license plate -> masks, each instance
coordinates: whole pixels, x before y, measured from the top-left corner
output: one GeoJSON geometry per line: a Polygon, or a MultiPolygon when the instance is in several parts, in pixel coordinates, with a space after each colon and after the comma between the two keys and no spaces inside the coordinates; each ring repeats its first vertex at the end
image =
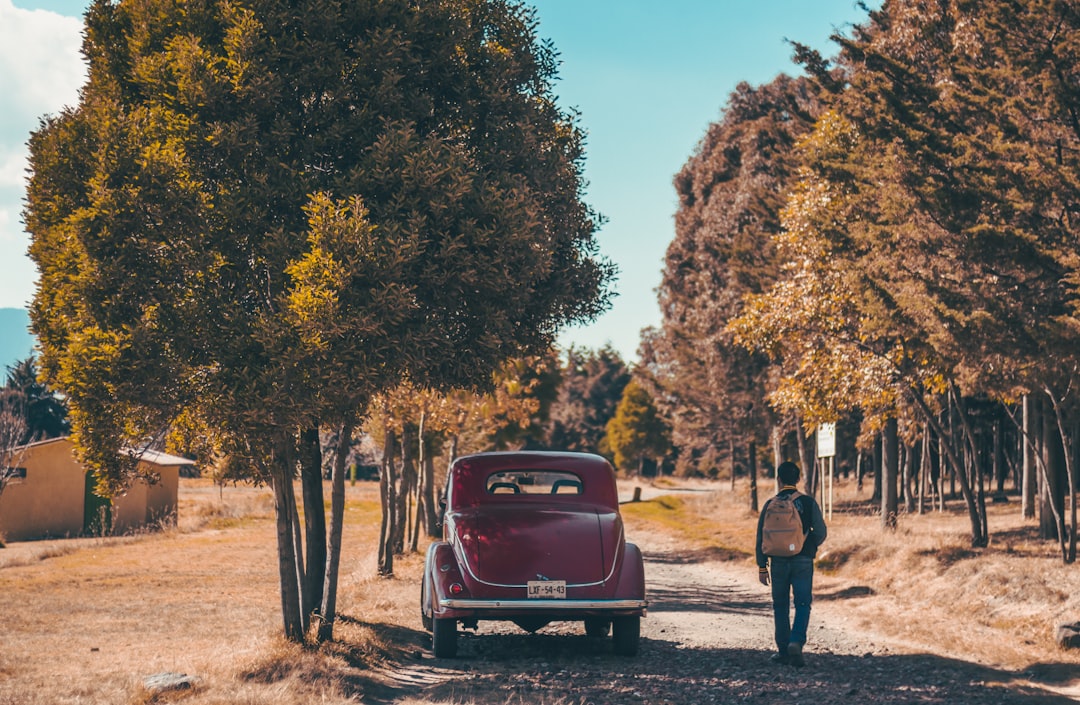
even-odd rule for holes
{"type": "Polygon", "coordinates": [[[529,581],[527,584],[527,596],[531,599],[566,599],[566,581],[529,581]]]}

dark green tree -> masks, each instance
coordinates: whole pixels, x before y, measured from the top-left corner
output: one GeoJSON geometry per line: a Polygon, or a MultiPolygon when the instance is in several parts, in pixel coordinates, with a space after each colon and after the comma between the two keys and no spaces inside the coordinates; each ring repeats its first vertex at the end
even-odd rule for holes
{"type": "Polygon", "coordinates": [[[649,393],[632,379],[626,386],[613,418],[608,422],[606,442],[612,453],[615,466],[621,470],[642,475],[646,460],[654,460],[659,468],[671,448],[669,428],[658,411],[649,393]]]}
{"type": "MultiPolygon", "coordinates": [[[[246,3],[97,0],[87,13],[84,49],[90,73],[77,106],[45,120],[30,141],[32,177],[24,213],[41,276],[31,311],[45,377],[70,399],[76,446],[107,489],[119,489],[135,467],[117,448],[160,438],[179,415],[192,410],[218,434],[221,450],[275,488],[283,621],[287,638],[304,637],[311,600],[303,594],[320,576],[306,575],[292,481],[300,466],[311,473],[315,456],[299,452],[314,428],[350,426],[372,395],[404,378],[439,388],[488,384],[492,371],[511,355],[547,350],[563,323],[589,319],[605,308],[612,268],[596,257],[594,214],[581,202],[582,135],[550,91],[557,64],[552,47],[537,40],[534,12],[514,2],[457,0],[419,4],[405,0],[345,3],[256,0],[246,3]]],[[[318,530],[308,527],[307,540],[321,542],[318,530]]]]}
{"type": "Polygon", "coordinates": [[[617,351],[609,345],[597,350],[571,348],[566,351],[561,370],[561,380],[557,398],[552,407],[547,432],[547,445],[554,449],[596,453],[603,453],[607,422],[615,415],[615,410],[631,377],[630,371],[617,351]]]}
{"type": "Polygon", "coordinates": [[[10,397],[11,406],[15,407],[25,420],[25,432],[19,443],[24,444],[35,441],[65,436],[69,431],[68,412],[65,400],[40,381],[35,359],[31,357],[20,361],[8,368],[7,380],[2,392],[10,397]]]}

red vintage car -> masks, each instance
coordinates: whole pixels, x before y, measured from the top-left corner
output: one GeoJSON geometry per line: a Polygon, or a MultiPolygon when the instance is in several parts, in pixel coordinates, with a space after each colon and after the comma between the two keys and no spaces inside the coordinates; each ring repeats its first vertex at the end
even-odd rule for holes
{"type": "Polygon", "coordinates": [[[428,549],[421,591],[421,609],[424,626],[432,633],[433,651],[437,657],[455,657],[457,650],[458,625],[475,630],[480,620],[509,620],[531,633],[554,621],[582,621],[587,635],[600,638],[611,634],[615,654],[634,655],[638,650],[640,619],[646,612],[643,556],[636,545],[626,542],[613,469],[606,460],[596,455],[564,452],[507,452],[477,454],[457,459],[450,468],[446,485],[442,540],[434,542],[428,549]]]}

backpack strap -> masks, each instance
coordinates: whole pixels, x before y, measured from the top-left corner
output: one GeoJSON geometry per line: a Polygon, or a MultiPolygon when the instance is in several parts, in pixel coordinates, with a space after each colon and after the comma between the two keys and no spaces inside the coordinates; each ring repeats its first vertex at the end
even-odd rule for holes
{"type": "Polygon", "coordinates": [[[795,501],[799,498],[808,496],[793,488],[791,494],[787,496],[792,502],[800,519],[803,529],[803,533],[808,536],[810,532],[810,525],[811,519],[804,513],[810,509],[809,508],[803,509],[804,505],[800,505],[795,501]]]}

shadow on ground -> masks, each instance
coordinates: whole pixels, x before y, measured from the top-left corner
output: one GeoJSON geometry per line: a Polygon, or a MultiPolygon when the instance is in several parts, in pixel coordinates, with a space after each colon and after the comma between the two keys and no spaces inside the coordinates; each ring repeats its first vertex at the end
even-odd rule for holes
{"type": "MultiPolygon", "coordinates": [[[[400,645],[399,661],[356,675],[355,690],[367,703],[390,704],[413,698],[434,703],[598,705],[612,703],[680,704],[685,703],[813,703],[820,705],[927,703],[1005,705],[1074,705],[1077,701],[1061,693],[1080,679],[1075,664],[1036,664],[1018,673],[932,655],[874,655],[808,654],[804,669],[771,663],[768,652],[753,649],[689,648],[677,641],[642,637],[638,657],[614,656],[610,639],[585,637],[578,625],[556,624],[530,635],[511,626],[482,624],[479,632],[461,632],[457,659],[436,659],[430,654],[428,633],[389,625],[372,625],[387,641],[400,645]]],[[[678,595],[675,604],[695,605],[693,599],[678,595]]],[[[759,607],[732,607],[731,612],[759,607]]]]}
{"type": "MultiPolygon", "coordinates": [[[[781,703],[806,702],[818,704],[979,703],[1007,705],[1075,705],[1076,701],[1052,690],[1076,679],[1075,667],[1062,664],[1047,664],[1014,673],[929,655],[855,655],[810,654],[804,669],[771,664],[767,652],[747,649],[688,649],[675,642],[657,639],[642,639],[640,654],[632,659],[613,655],[609,640],[589,638],[579,634],[493,634],[461,635],[459,658],[436,660],[425,655],[421,662],[438,669],[439,682],[418,688],[406,687],[394,697],[419,696],[436,703],[561,703],[585,705],[595,703],[781,703]]],[[[379,702],[396,702],[393,697],[379,702]]]]}

